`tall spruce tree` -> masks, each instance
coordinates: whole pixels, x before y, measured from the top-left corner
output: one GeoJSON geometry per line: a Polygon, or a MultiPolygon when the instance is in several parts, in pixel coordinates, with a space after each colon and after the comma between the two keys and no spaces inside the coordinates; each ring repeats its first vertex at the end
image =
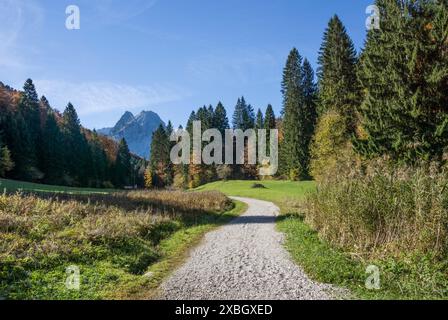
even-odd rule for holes
{"type": "Polygon", "coordinates": [[[255,124],[255,129],[263,129],[264,127],[264,119],[263,114],[261,110],[262,109],[258,109],[255,124]]]}
{"type": "Polygon", "coordinates": [[[232,175],[232,169],[231,165],[224,164],[225,162],[225,130],[229,129],[229,122],[226,110],[221,102],[219,102],[215,109],[213,125],[214,125],[214,128],[218,129],[222,136],[222,157],[223,165],[216,165],[216,177],[219,179],[226,179],[232,175]]]}
{"type": "Polygon", "coordinates": [[[282,129],[284,138],[281,148],[280,157],[284,157],[285,173],[291,180],[303,179],[308,176],[307,168],[308,154],[306,143],[307,129],[308,123],[306,117],[305,100],[303,86],[303,81],[302,58],[296,48],[293,48],[288,57],[283,73],[282,89],[283,99],[283,114],[284,116],[282,129]]]}
{"type": "Polygon", "coordinates": [[[317,119],[316,100],[317,89],[314,78],[314,72],[311,65],[307,59],[304,59],[303,66],[302,65],[303,74],[302,85],[304,97],[303,106],[303,116],[302,120],[304,123],[304,137],[305,141],[303,146],[305,154],[304,156],[303,165],[307,174],[309,173],[309,169],[310,161],[311,157],[310,148],[314,133],[317,119]]]}
{"type": "Polygon", "coordinates": [[[198,110],[196,114],[197,118],[196,120],[201,122],[201,127],[202,131],[212,128],[213,116],[213,106],[211,109],[205,106],[204,106],[198,110]]]}
{"type": "Polygon", "coordinates": [[[193,122],[197,120],[197,116],[195,111],[192,111],[189,117],[186,125],[186,129],[185,129],[190,135],[192,138],[193,130],[193,122]]]}
{"type": "Polygon", "coordinates": [[[38,159],[37,154],[40,137],[40,122],[39,99],[34,85],[31,79],[29,79],[25,82],[18,106],[20,120],[19,118],[15,129],[20,130],[20,145],[15,148],[14,153],[18,159],[16,168],[17,178],[28,180],[37,180],[41,178],[41,175],[38,170],[38,159]]]}
{"type": "Polygon", "coordinates": [[[264,121],[264,127],[266,130],[275,129],[276,127],[276,121],[275,114],[273,110],[273,108],[271,104],[268,104],[265,114],[264,121]]]}
{"type": "Polygon", "coordinates": [[[362,125],[368,139],[356,140],[356,150],[365,155],[372,156],[387,154],[398,161],[413,162],[419,159],[440,159],[448,144],[448,40],[448,3],[444,1],[379,0],[375,3],[380,9],[381,22],[380,29],[369,31],[364,53],[361,58],[359,77],[364,91],[364,98],[360,108],[362,125]]]}
{"type": "Polygon", "coordinates": [[[173,132],[173,126],[171,121],[169,120],[166,127],[166,133],[169,138],[173,132]]]}
{"type": "Polygon", "coordinates": [[[243,123],[243,108],[241,104],[241,100],[242,99],[238,98],[234,111],[232,118],[232,125],[234,129],[241,127],[243,123]]]}
{"type": "Polygon", "coordinates": [[[219,130],[223,137],[226,129],[229,129],[229,121],[227,117],[227,113],[222,103],[220,102],[219,102],[216,107],[215,109],[213,121],[213,127],[219,130]]]}
{"type": "Polygon", "coordinates": [[[161,124],[157,130],[153,133],[151,145],[150,167],[149,171],[151,172],[152,178],[152,182],[153,186],[158,187],[163,187],[167,186],[170,182],[170,173],[166,171],[169,166],[170,162],[170,152],[169,143],[165,129],[161,124]]]}
{"type": "Polygon", "coordinates": [[[10,175],[13,178],[26,181],[31,181],[34,179],[30,174],[33,162],[31,161],[29,155],[33,152],[31,137],[24,119],[20,112],[15,113],[11,112],[6,112],[3,129],[4,129],[4,138],[8,146],[11,153],[12,160],[15,164],[15,165],[10,175]]]}
{"type": "Polygon", "coordinates": [[[64,155],[66,173],[69,178],[68,184],[87,185],[88,176],[90,152],[86,139],[81,129],[80,121],[74,106],[69,102],[63,113],[62,130],[64,137],[65,157],[64,155]]]}
{"type": "Polygon", "coordinates": [[[247,104],[244,97],[238,99],[232,119],[232,124],[234,129],[240,129],[244,131],[248,129],[253,129],[255,122],[255,116],[253,108],[250,104],[247,104]]]}
{"type": "MultiPolygon", "coordinates": [[[[172,122],[169,120],[165,130],[166,132],[166,138],[168,146],[168,153],[170,153],[171,149],[175,146],[175,142],[170,141],[171,134],[172,134],[174,129],[173,128],[172,122]]],[[[174,178],[174,166],[171,161],[169,161],[166,170],[167,178],[166,176],[165,182],[168,186],[172,185],[174,178]]]]}
{"type": "Polygon", "coordinates": [[[52,109],[48,100],[45,96],[42,96],[39,102],[40,120],[41,129],[43,129],[43,128],[45,124],[46,118],[49,113],[53,112],[53,109],[52,109]]]}
{"type": "Polygon", "coordinates": [[[115,164],[115,185],[121,187],[129,186],[130,184],[134,183],[132,176],[131,157],[129,149],[126,141],[123,137],[119,143],[115,164]]]}
{"type": "Polygon", "coordinates": [[[355,110],[359,97],[359,88],[356,75],[356,68],[357,60],[356,51],[353,43],[339,17],[336,15],[330,19],[323,37],[323,42],[320,49],[318,59],[319,68],[318,69],[319,103],[318,110],[320,115],[331,109],[335,110],[347,118],[348,126],[353,129],[355,118],[355,110]]]}
{"type": "Polygon", "coordinates": [[[42,139],[40,151],[40,166],[44,174],[44,181],[49,184],[62,184],[63,182],[62,178],[64,173],[64,151],[65,147],[64,142],[64,138],[56,120],[55,116],[53,112],[49,112],[46,118],[42,134],[42,139]]]}
{"type": "Polygon", "coordinates": [[[91,182],[92,186],[99,188],[104,186],[104,184],[109,178],[107,173],[109,164],[108,159],[97,132],[94,130],[92,134],[91,140],[89,142],[91,153],[91,161],[92,159],[91,167],[91,171],[92,175],[91,178],[91,182]]]}
{"type": "Polygon", "coordinates": [[[40,109],[38,96],[34,85],[32,80],[28,79],[25,83],[23,88],[23,92],[19,104],[19,109],[29,129],[30,134],[33,142],[36,143],[40,132],[40,109]]]}
{"type": "Polygon", "coordinates": [[[264,124],[263,128],[267,130],[266,141],[267,150],[265,154],[270,155],[270,130],[272,129],[276,129],[277,126],[276,121],[275,114],[273,110],[272,104],[268,104],[267,108],[266,108],[264,120],[264,124]]]}
{"type": "MultiPolygon", "coordinates": [[[[233,129],[240,129],[243,131],[250,129],[255,129],[255,115],[253,107],[249,104],[247,104],[244,97],[240,97],[237,102],[232,119],[233,129]]],[[[244,156],[244,165],[233,165],[231,169],[232,169],[232,176],[236,178],[243,179],[252,179],[256,177],[256,165],[248,165],[248,154],[247,141],[245,141],[244,156]]],[[[234,153],[234,164],[236,161],[236,153],[234,153]]],[[[234,151],[236,146],[236,142],[234,140],[234,151]]]]}

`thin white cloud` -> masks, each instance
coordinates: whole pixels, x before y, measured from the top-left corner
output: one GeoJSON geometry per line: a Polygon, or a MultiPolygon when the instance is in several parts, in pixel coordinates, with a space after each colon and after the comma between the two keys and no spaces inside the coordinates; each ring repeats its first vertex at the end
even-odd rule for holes
{"type": "Polygon", "coordinates": [[[33,0],[0,0],[0,20],[2,25],[0,29],[0,68],[6,68],[14,70],[27,68],[26,61],[23,54],[32,49],[22,44],[24,34],[31,30],[37,30],[44,18],[44,13],[42,8],[33,0]]]}
{"type": "Polygon", "coordinates": [[[68,101],[72,102],[80,115],[84,116],[115,110],[129,110],[146,107],[150,107],[184,99],[191,95],[188,91],[175,85],[158,84],[147,86],[134,86],[105,82],[99,82],[73,83],[65,81],[51,80],[36,80],[35,83],[39,94],[44,95],[48,98],[52,106],[62,110],[68,101]]]}

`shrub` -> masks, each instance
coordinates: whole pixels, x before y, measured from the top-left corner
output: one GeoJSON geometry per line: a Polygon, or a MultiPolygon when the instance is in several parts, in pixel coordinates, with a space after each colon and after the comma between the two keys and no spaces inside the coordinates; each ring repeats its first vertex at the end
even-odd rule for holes
{"type": "Polygon", "coordinates": [[[266,189],[266,188],[263,184],[259,183],[256,183],[252,184],[251,188],[256,189],[266,189]]]}

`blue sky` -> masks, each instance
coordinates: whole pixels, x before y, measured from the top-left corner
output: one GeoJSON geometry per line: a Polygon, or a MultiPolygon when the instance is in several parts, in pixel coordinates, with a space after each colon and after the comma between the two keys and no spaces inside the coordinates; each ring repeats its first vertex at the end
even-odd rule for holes
{"type": "Polygon", "coordinates": [[[221,100],[231,114],[238,97],[242,95],[255,107],[265,109],[270,102],[278,114],[281,108],[280,86],[282,69],[291,48],[295,47],[316,66],[317,55],[323,32],[330,17],[335,13],[339,15],[358,49],[362,47],[365,35],[366,8],[373,0],[157,0],[0,0],[0,81],[20,89],[27,78],[34,79],[39,95],[46,95],[53,107],[62,110],[69,100],[74,104],[84,125],[90,129],[113,125],[125,110],[137,113],[143,109],[155,111],[165,120],[171,119],[175,125],[184,124],[191,111],[205,104],[216,104],[221,100]],[[81,30],[67,30],[65,26],[67,5],[78,5],[81,13],[81,30]]]}

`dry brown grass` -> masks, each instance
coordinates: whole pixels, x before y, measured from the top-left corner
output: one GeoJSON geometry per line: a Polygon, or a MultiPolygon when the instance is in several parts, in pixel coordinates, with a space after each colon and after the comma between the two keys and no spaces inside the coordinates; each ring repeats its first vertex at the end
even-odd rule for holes
{"type": "MultiPolygon", "coordinates": [[[[46,297],[61,293],[39,292],[45,289],[34,286],[29,287],[27,283],[30,272],[42,272],[42,278],[47,273],[42,270],[52,270],[71,263],[90,266],[96,270],[93,266],[99,262],[111,264],[113,270],[123,272],[127,275],[138,275],[145,272],[148,266],[158,260],[161,255],[158,244],[175,232],[187,226],[213,222],[218,213],[231,209],[234,204],[220,192],[200,192],[196,193],[176,191],[142,191],[107,195],[62,195],[0,194],[0,296],[17,298],[30,297],[46,297]]],[[[98,291],[92,289],[91,294],[94,298],[98,291]]]]}

